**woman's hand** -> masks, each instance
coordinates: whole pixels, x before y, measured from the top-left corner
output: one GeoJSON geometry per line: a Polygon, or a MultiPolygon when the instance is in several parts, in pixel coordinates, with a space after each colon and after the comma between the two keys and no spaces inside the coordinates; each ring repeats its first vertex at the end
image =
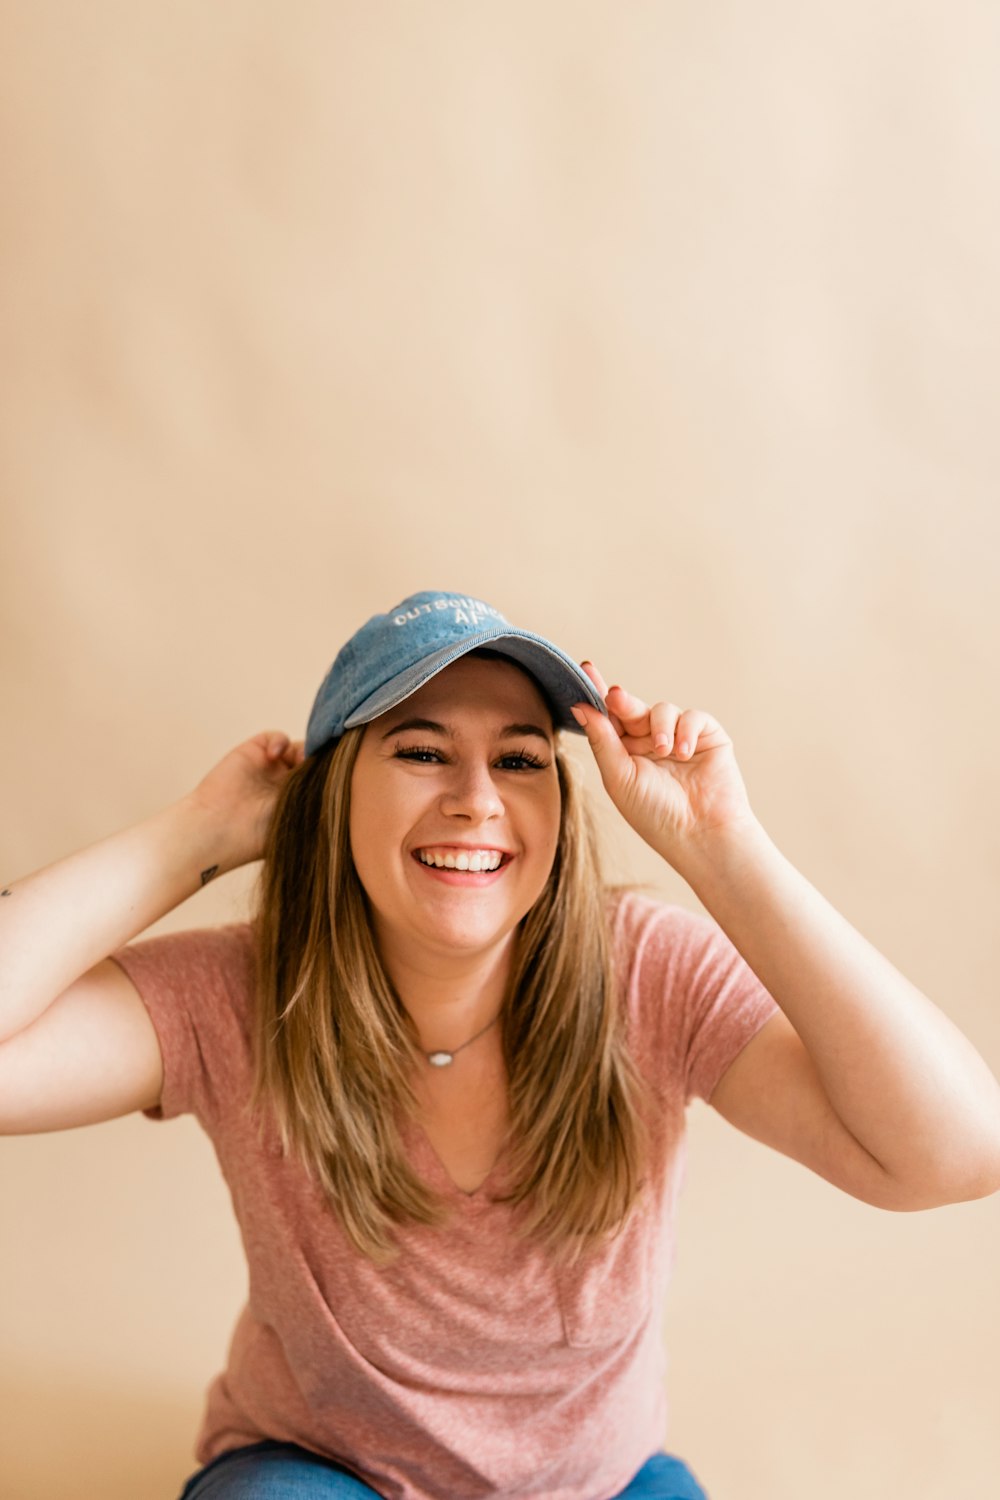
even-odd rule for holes
{"type": "Polygon", "coordinates": [[[651,707],[618,685],[609,689],[593,663],[583,662],[582,668],[606,703],[609,719],[584,702],[573,706],[574,715],[585,730],[605,787],[619,812],[636,832],[671,864],[680,864],[685,849],[707,836],[756,822],[728,735],[711,715],[699,709],[682,710],[672,703],[658,702],[651,707]]]}
{"type": "Polygon", "coordinates": [[[234,748],[205,776],[190,795],[190,800],[211,815],[219,824],[226,853],[224,868],[230,869],[261,858],[277,798],[289,775],[304,761],[303,741],[292,742],[281,731],[262,731],[234,748]]]}

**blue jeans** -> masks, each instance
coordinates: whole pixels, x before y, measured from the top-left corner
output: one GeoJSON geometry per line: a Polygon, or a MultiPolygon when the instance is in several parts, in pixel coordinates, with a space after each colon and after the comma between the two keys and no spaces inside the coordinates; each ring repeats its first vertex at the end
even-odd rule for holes
{"type": "MultiPolygon", "coordinates": [[[[224,1452],[188,1479],[179,1500],[321,1500],[378,1500],[377,1493],[341,1467],[296,1444],[269,1440],[224,1452]]],[[[682,1460],[661,1452],[652,1456],[621,1493],[617,1500],[707,1500],[705,1493],[682,1460]]]]}

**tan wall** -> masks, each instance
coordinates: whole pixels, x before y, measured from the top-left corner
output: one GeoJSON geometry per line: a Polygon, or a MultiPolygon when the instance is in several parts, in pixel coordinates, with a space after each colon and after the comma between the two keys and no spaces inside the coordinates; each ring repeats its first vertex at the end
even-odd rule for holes
{"type": "MultiPolygon", "coordinates": [[[[479,594],[645,696],[708,708],[730,730],[756,811],[779,846],[850,919],[963,1028],[997,1071],[997,615],[1000,118],[995,89],[1000,12],[987,4],[656,4],[228,3],[10,0],[2,6],[2,423],[3,872],[8,880],[146,815],[188,789],[229,746],[264,726],[301,734],[314,690],[346,634],[415,588],[445,587],[479,594]]],[[[1000,1197],[916,1215],[872,1210],[758,1145],[696,1105],[669,1324],[672,1450],[686,1456],[716,1500],[926,1500],[992,1493],[1000,1467],[997,1360],[1000,1197]]],[[[246,1284],[237,1233],[211,1147],[189,1118],[162,1127],[133,1117],[78,1132],[0,1141],[2,1490],[7,1500],[174,1500],[188,1472],[204,1386],[219,1367],[246,1284]]],[[[608,812],[613,865],[694,906],[692,893],[608,812]]],[[[242,915],[251,873],[239,871],[171,915],[164,930],[242,915]]]]}

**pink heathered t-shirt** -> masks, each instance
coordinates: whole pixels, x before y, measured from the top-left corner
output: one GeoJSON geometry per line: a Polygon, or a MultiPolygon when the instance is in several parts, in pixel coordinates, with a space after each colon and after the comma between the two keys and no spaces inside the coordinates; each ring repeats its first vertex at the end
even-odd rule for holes
{"type": "Polygon", "coordinates": [[[714,920],[634,891],[609,893],[616,960],[627,989],[630,1046],[652,1087],[655,1113],[647,1191],[618,1237],[574,1268],[556,1267],[543,1249],[514,1235],[509,1207],[495,1200],[504,1179],[504,1157],[471,1196],[454,1186],[422,1129],[408,1124],[403,1141],[418,1172],[445,1196],[454,1213],[445,1227],[407,1226],[399,1230],[400,1255],[380,1269],[355,1250],[303,1167],[281,1156],[276,1136],[260,1145],[244,1107],[251,1090],[252,933],[248,923],[162,935],[132,943],[112,955],[133,981],[149,1011],[164,1055],[162,1104],[143,1112],[155,1121],[193,1112],[212,1141],[231,1196],[249,1268],[249,1294],[231,1339],[226,1367],[210,1384],[195,1454],[200,1466],[228,1450],[268,1438],[294,1442],[343,1465],[388,1500],[474,1500],[478,1497],[608,1500],[619,1493],[649,1457],[663,1447],[667,1423],[663,1304],[675,1253],[674,1226],[684,1167],[684,1107],[695,1097],[706,1100],[733,1059],[778,1007],[714,920]]]}

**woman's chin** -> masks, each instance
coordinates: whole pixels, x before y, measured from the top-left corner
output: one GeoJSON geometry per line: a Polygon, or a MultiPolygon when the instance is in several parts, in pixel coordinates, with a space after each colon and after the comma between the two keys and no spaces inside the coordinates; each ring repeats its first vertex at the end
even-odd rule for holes
{"type": "Polygon", "coordinates": [[[502,922],[484,920],[478,921],[465,917],[430,919],[421,923],[414,935],[426,944],[447,948],[451,954],[484,952],[503,942],[517,924],[515,918],[502,922]]]}

